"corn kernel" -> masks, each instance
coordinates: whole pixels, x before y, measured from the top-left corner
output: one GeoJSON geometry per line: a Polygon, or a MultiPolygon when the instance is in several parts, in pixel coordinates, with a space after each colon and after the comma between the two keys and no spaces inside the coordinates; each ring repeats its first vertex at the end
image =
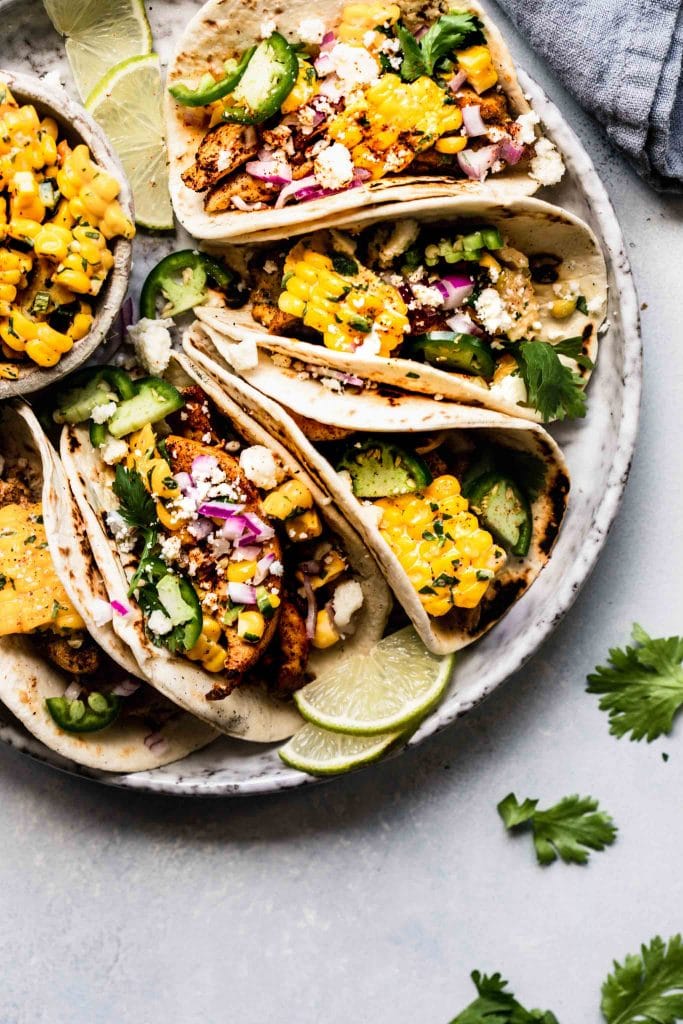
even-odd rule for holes
{"type": "Polygon", "coordinates": [[[437,152],[450,155],[459,153],[466,148],[469,139],[465,136],[457,135],[443,137],[435,141],[434,148],[437,152]]]}
{"type": "Polygon", "coordinates": [[[340,635],[327,609],[323,609],[317,612],[314,635],[312,639],[312,646],[318,649],[325,649],[331,647],[339,641],[340,635]]]}
{"type": "Polygon", "coordinates": [[[257,566],[256,561],[248,560],[243,561],[234,561],[229,564],[227,568],[227,578],[229,582],[243,583],[252,580],[256,572],[257,566]]]}

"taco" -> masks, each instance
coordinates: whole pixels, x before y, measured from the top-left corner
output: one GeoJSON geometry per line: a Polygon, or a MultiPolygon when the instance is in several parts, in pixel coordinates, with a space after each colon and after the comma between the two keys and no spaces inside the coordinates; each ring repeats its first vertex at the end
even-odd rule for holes
{"type": "Polygon", "coordinates": [[[298,226],[329,215],[400,199],[482,193],[507,201],[559,181],[565,168],[553,144],[538,132],[538,119],[521,90],[509,52],[497,28],[476,3],[467,1],[454,8],[442,1],[427,5],[405,0],[400,3],[348,3],[332,0],[317,6],[313,15],[301,3],[276,8],[235,0],[209,0],[188,24],[169,69],[166,108],[172,201],[179,220],[194,237],[220,242],[266,230],[274,237],[286,237],[298,226]]]}
{"type": "Polygon", "coordinates": [[[390,595],[370,553],[295,458],[182,355],[174,356],[166,378],[134,379],[113,367],[92,371],[64,393],[53,415],[65,425],[61,443],[62,458],[114,608],[113,628],[131,649],[146,676],[161,693],[225,733],[258,742],[282,740],[301,724],[289,696],[331,661],[369,647],[381,637],[391,605],[390,595]]]}
{"type": "Polygon", "coordinates": [[[352,396],[386,385],[492,409],[541,422],[585,414],[585,387],[597,356],[599,332],[606,311],[606,266],[597,240],[588,226],[571,214],[534,199],[519,200],[507,207],[480,201],[453,199],[400,205],[393,215],[358,223],[351,229],[325,228],[296,239],[236,252],[247,284],[249,302],[240,310],[198,305],[196,317],[227,340],[213,336],[222,356],[252,383],[287,404],[290,377],[306,373],[352,396]]]}
{"type": "Polygon", "coordinates": [[[0,699],[28,730],[49,748],[86,767],[107,771],[126,772],[148,770],[179,759],[217,738],[217,732],[179,709],[146,684],[130,649],[115,635],[110,622],[112,612],[103,583],[95,567],[79,515],[73,503],[64,474],[34,415],[25,404],[8,404],[0,412],[2,436],[2,470],[0,474],[0,653],[3,671],[0,680],[0,699]]]}
{"type": "Polygon", "coordinates": [[[547,562],[558,535],[567,504],[569,480],[563,456],[552,438],[538,425],[484,410],[437,402],[407,394],[389,398],[369,393],[351,402],[343,395],[330,402],[326,393],[310,391],[310,382],[301,382],[308,391],[307,415],[291,412],[261,395],[221,363],[199,323],[185,335],[184,346],[190,358],[214,375],[228,393],[298,455],[351,523],[361,530],[394,593],[427,647],[437,655],[461,649],[488,631],[525,592],[547,562]]]}

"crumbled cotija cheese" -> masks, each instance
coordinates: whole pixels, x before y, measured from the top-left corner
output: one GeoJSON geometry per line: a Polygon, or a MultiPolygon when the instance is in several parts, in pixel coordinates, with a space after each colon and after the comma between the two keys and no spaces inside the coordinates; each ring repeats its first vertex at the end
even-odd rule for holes
{"type": "Polygon", "coordinates": [[[297,34],[298,38],[303,42],[310,45],[315,45],[321,43],[325,34],[325,24],[320,18],[312,17],[303,19],[298,25],[297,34]]]}
{"type": "Polygon", "coordinates": [[[128,337],[133,343],[138,360],[147,372],[154,375],[160,375],[166,370],[169,364],[172,347],[172,340],[169,328],[173,327],[175,322],[171,319],[159,319],[143,318],[134,325],[128,326],[128,337]]]}
{"type": "Polygon", "coordinates": [[[351,155],[347,147],[340,143],[334,143],[319,154],[314,163],[314,171],[316,179],[322,187],[334,190],[343,188],[352,181],[354,170],[351,155]]]}
{"type": "Polygon", "coordinates": [[[366,49],[341,42],[336,44],[329,54],[329,58],[331,67],[341,81],[347,91],[355,86],[370,84],[379,78],[379,68],[376,60],[366,49]]]}
{"type": "Polygon", "coordinates": [[[546,138],[540,138],[535,146],[535,155],[531,161],[530,176],[540,184],[548,186],[558,183],[562,178],[565,168],[562,158],[552,142],[546,138]]]}
{"type": "Polygon", "coordinates": [[[534,143],[536,136],[534,128],[539,123],[540,119],[534,110],[521,115],[517,118],[516,123],[520,128],[516,135],[516,141],[522,144],[530,144],[534,143]]]}
{"type": "Polygon", "coordinates": [[[364,599],[362,588],[356,580],[348,580],[340,583],[334,591],[332,602],[334,623],[337,629],[341,630],[348,626],[354,614],[362,607],[364,599]]]}
{"type": "Polygon", "coordinates": [[[159,610],[154,610],[150,615],[147,621],[148,629],[157,636],[162,636],[168,634],[173,628],[173,623],[169,617],[159,610]]]}
{"type": "Polygon", "coordinates": [[[475,302],[475,309],[483,325],[487,332],[494,335],[509,330],[513,325],[512,318],[506,309],[498,292],[492,288],[485,288],[475,302]]]}
{"type": "Polygon", "coordinates": [[[99,405],[96,405],[91,411],[91,419],[98,424],[102,424],[111,418],[116,411],[117,407],[116,402],[113,401],[99,405]]]}
{"type": "Polygon", "coordinates": [[[246,477],[257,486],[265,490],[271,490],[276,487],[282,475],[274,456],[270,450],[262,445],[254,445],[243,450],[240,455],[239,463],[246,477]]]}

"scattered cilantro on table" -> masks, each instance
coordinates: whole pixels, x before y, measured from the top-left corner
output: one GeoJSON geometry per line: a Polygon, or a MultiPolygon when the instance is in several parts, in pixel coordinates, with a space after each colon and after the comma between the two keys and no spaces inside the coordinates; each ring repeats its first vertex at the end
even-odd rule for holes
{"type": "Polygon", "coordinates": [[[642,945],[640,954],[629,954],[621,965],[614,961],[614,969],[604,982],[602,988],[601,1010],[607,1024],[672,1024],[683,1019],[683,941],[680,934],[670,939],[668,945],[658,936],[651,940],[649,946],[642,945]]]}
{"type": "Polygon", "coordinates": [[[609,713],[610,733],[620,738],[630,733],[631,740],[639,741],[645,738],[649,742],[671,731],[675,714],[683,705],[683,637],[651,638],[640,625],[634,624],[632,634],[636,647],[612,648],[609,653],[609,666],[599,666],[588,677],[588,692],[602,695],[598,706],[609,713]]]}
{"type": "Polygon", "coordinates": [[[496,807],[507,829],[512,830],[528,824],[531,828],[538,862],[547,866],[559,857],[566,863],[586,864],[591,849],[599,851],[614,842],[617,831],[609,815],[599,810],[597,801],[591,798],[572,795],[564,798],[555,805],[545,810],[537,810],[538,800],[526,799],[520,804],[514,794],[510,792],[496,807]]]}
{"type": "Polygon", "coordinates": [[[482,975],[475,970],[471,975],[479,996],[451,1021],[451,1024],[558,1024],[557,1018],[551,1011],[527,1010],[514,998],[512,993],[506,991],[508,983],[497,973],[491,976],[482,975]]]}

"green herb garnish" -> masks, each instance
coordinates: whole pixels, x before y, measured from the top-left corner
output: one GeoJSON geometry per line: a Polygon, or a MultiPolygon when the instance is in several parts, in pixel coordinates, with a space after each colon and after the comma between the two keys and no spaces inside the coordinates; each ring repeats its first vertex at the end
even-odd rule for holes
{"type": "Polygon", "coordinates": [[[451,1024],[559,1024],[552,1011],[526,1010],[507,989],[508,983],[499,973],[488,976],[475,971],[470,974],[479,996],[451,1021],[451,1024]]]}
{"type": "Polygon", "coordinates": [[[668,945],[658,936],[651,940],[650,945],[642,945],[640,954],[629,954],[621,965],[615,961],[613,971],[604,982],[602,988],[601,1010],[607,1024],[672,1024],[683,1019],[683,941],[680,934],[670,939],[668,945]]]}
{"type": "Polygon", "coordinates": [[[461,12],[453,11],[437,20],[419,41],[400,23],[395,26],[396,35],[401,45],[403,57],[400,73],[404,81],[411,82],[423,75],[433,76],[436,66],[440,60],[466,44],[471,45],[485,42],[482,23],[472,12],[461,12]]]}
{"type": "Polygon", "coordinates": [[[574,795],[563,798],[555,805],[545,810],[537,810],[538,800],[526,799],[520,804],[514,794],[510,793],[498,804],[497,809],[506,827],[511,830],[527,824],[531,827],[536,854],[539,864],[548,865],[559,857],[566,863],[586,864],[591,849],[599,851],[614,842],[617,830],[609,816],[598,809],[598,803],[593,798],[574,795]]]}
{"type": "Polygon", "coordinates": [[[586,412],[586,398],[584,390],[584,382],[579,375],[561,362],[556,347],[546,342],[526,342],[519,344],[519,371],[526,386],[528,395],[528,405],[538,411],[544,421],[584,417],[586,412]]]}

